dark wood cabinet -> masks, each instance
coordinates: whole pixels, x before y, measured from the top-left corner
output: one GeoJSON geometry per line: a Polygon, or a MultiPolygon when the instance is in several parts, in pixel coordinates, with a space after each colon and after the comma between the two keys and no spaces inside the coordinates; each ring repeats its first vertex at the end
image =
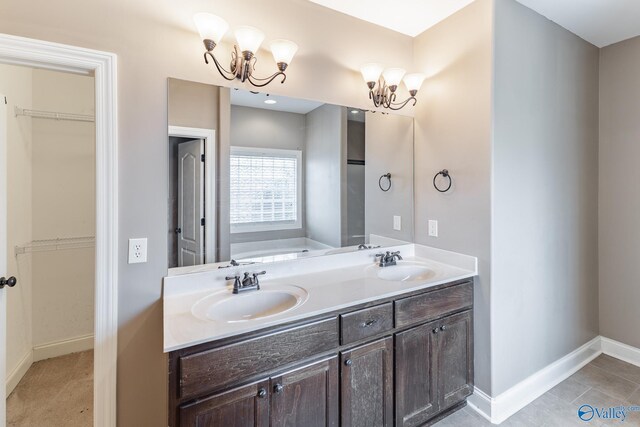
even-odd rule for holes
{"type": "Polygon", "coordinates": [[[269,400],[268,391],[269,383],[267,379],[259,382],[233,389],[190,404],[181,406],[179,410],[180,426],[209,427],[269,427],[269,400]]]}
{"type": "Polygon", "coordinates": [[[424,424],[436,415],[463,402],[473,392],[472,313],[469,311],[447,317],[437,321],[422,325],[397,334],[395,351],[396,363],[396,426],[407,427],[419,426],[424,424]]]}
{"type": "Polygon", "coordinates": [[[270,382],[271,390],[271,427],[295,427],[299,426],[312,427],[323,427],[338,426],[339,398],[339,385],[338,356],[330,358],[293,370],[271,378],[270,382]]]}
{"type": "Polygon", "coordinates": [[[437,379],[438,401],[440,411],[447,409],[463,401],[473,392],[473,359],[472,344],[473,336],[471,311],[445,318],[439,323],[440,331],[437,335],[436,359],[437,361],[435,369],[437,379]]]}
{"type": "Polygon", "coordinates": [[[473,282],[467,279],[366,303],[268,329],[254,331],[171,352],[169,356],[169,427],[339,427],[413,427],[429,425],[463,406],[473,390],[473,282]]]}
{"type": "Polygon", "coordinates": [[[438,324],[430,323],[396,334],[395,356],[396,360],[395,382],[396,388],[396,427],[410,427],[422,425],[435,415],[438,411],[436,374],[432,356],[435,352],[434,348],[436,335],[432,331],[438,324]]]}
{"type": "Polygon", "coordinates": [[[393,337],[388,337],[353,349],[342,353],[341,358],[342,379],[341,384],[341,426],[346,427],[375,427],[392,426],[393,422],[393,337]]]}

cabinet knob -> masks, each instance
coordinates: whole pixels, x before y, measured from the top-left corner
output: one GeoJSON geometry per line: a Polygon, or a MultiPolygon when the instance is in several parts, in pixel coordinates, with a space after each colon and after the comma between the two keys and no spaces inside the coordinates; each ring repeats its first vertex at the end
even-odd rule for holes
{"type": "Polygon", "coordinates": [[[352,359],[346,359],[348,360],[344,360],[346,361],[344,362],[346,366],[351,366],[353,363],[352,359]]]}
{"type": "Polygon", "coordinates": [[[267,394],[267,392],[265,388],[260,388],[258,392],[258,397],[261,398],[265,398],[267,394]]]}
{"type": "Polygon", "coordinates": [[[445,325],[441,326],[440,329],[441,331],[445,331],[446,327],[445,325]]]}
{"type": "Polygon", "coordinates": [[[438,332],[438,328],[435,328],[431,331],[435,334],[439,333],[438,332]]]}
{"type": "Polygon", "coordinates": [[[377,319],[370,319],[362,324],[362,327],[366,328],[375,325],[377,323],[377,319]]]}
{"type": "Polygon", "coordinates": [[[284,388],[282,384],[278,383],[273,387],[273,391],[278,394],[282,392],[284,388]]]}

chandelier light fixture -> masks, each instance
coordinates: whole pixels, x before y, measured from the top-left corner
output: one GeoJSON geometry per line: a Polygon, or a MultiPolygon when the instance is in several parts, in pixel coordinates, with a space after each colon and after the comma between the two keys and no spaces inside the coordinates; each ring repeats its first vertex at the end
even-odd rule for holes
{"type": "Polygon", "coordinates": [[[256,55],[265,37],[263,32],[253,27],[247,26],[239,26],[234,32],[236,43],[231,54],[230,69],[225,69],[214,55],[213,51],[230,27],[224,19],[209,13],[198,13],[193,16],[195,24],[206,48],[204,55],[205,63],[209,65],[209,57],[223,78],[230,81],[237,79],[243,83],[247,81],[257,87],[264,87],[278,77],[282,76],[281,84],[286,80],[285,71],[290,63],[298,48],[296,44],[288,40],[281,39],[270,41],[269,46],[277,66],[277,71],[270,76],[263,78],[253,76],[257,59],[256,55]]]}
{"type": "Polygon", "coordinates": [[[381,107],[393,110],[399,110],[406,106],[409,102],[413,101],[412,105],[416,106],[417,100],[416,96],[426,76],[420,73],[405,74],[405,70],[401,68],[386,68],[382,65],[377,63],[366,63],[361,68],[361,73],[369,89],[369,98],[372,100],[375,107],[381,107]],[[400,102],[396,102],[398,85],[403,81],[411,96],[405,100],[400,102]]]}

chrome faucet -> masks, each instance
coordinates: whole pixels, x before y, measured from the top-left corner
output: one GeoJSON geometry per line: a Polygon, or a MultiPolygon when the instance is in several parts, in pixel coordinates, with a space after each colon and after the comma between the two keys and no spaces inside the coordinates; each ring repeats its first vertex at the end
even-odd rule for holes
{"type": "Polygon", "coordinates": [[[233,289],[233,294],[238,294],[242,292],[253,290],[259,290],[260,286],[258,276],[266,274],[266,271],[260,271],[262,272],[253,273],[245,272],[242,278],[238,275],[229,277],[225,277],[225,280],[234,280],[233,289]]]}
{"type": "Polygon", "coordinates": [[[377,248],[381,247],[378,245],[372,245],[360,244],[359,246],[358,244],[357,250],[363,250],[377,248]]]}
{"type": "Polygon", "coordinates": [[[378,265],[381,267],[385,267],[392,266],[397,264],[396,260],[401,260],[403,259],[400,255],[399,251],[394,252],[386,251],[386,254],[381,253],[375,255],[376,260],[377,262],[377,258],[380,258],[378,265]]]}

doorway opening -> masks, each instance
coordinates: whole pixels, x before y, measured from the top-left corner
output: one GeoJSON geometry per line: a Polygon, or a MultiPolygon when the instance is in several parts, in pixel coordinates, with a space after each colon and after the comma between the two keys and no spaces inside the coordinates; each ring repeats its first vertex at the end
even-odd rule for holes
{"type": "MultiPolygon", "coordinates": [[[[95,176],[95,237],[94,314],[95,318],[93,334],[93,426],[116,426],[117,319],[118,236],[117,117],[116,56],[111,53],[4,34],[0,34],[0,63],[92,76],[94,80],[95,112],[95,176]]],[[[7,105],[0,101],[0,274],[9,278],[13,272],[8,270],[8,259],[17,248],[7,248],[7,195],[8,191],[6,122],[9,116],[7,105]]],[[[21,284],[12,287],[0,286],[0,385],[0,427],[6,424],[6,383],[7,295],[21,284]]]]}
{"type": "Polygon", "coordinates": [[[169,197],[168,262],[169,268],[187,267],[215,262],[216,246],[216,218],[215,211],[216,187],[207,183],[214,183],[215,169],[215,131],[210,129],[191,128],[171,126],[168,128],[169,142],[169,197]]]}
{"type": "Polygon", "coordinates": [[[93,362],[95,278],[95,120],[94,77],[22,66],[0,64],[0,92],[4,94],[7,154],[7,267],[17,279],[17,285],[7,294],[6,379],[7,409],[7,424],[14,426],[30,426],[49,418],[62,425],[91,425],[93,414],[93,362]]]}

